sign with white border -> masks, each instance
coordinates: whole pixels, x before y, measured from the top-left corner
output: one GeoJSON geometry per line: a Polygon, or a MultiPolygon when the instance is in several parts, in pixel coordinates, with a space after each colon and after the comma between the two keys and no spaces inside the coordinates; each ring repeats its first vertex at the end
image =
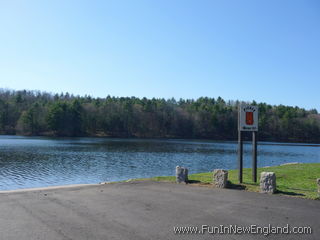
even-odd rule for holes
{"type": "Polygon", "coordinates": [[[239,131],[258,131],[258,108],[259,107],[250,105],[244,104],[240,104],[239,111],[239,131]]]}

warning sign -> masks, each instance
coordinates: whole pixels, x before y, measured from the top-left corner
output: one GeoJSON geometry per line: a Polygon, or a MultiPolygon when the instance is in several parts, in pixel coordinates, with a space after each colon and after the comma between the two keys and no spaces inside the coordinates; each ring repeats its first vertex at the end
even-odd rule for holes
{"type": "Polygon", "coordinates": [[[247,105],[241,104],[239,108],[239,130],[242,131],[258,131],[258,107],[256,106],[247,105]]]}

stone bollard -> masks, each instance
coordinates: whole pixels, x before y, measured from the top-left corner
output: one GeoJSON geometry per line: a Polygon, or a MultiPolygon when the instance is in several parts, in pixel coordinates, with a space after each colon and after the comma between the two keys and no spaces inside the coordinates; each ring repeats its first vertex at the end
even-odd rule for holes
{"type": "Polygon", "coordinates": [[[220,188],[226,188],[227,186],[228,175],[228,171],[227,170],[219,169],[215,169],[213,172],[213,182],[215,187],[220,188]]]}
{"type": "Polygon", "coordinates": [[[317,180],[318,192],[320,198],[320,178],[318,178],[317,180]]]}
{"type": "Polygon", "coordinates": [[[276,189],[276,176],[274,172],[263,172],[261,173],[260,182],[260,187],[261,193],[271,193],[271,194],[275,193],[276,189]]]}
{"type": "Polygon", "coordinates": [[[188,181],[188,169],[184,167],[176,166],[176,182],[179,183],[187,183],[188,181]]]}

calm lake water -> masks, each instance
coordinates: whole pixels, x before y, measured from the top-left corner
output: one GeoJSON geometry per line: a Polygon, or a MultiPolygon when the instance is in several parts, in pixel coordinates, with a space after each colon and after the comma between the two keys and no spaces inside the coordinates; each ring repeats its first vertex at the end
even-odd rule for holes
{"type": "MultiPolygon", "coordinates": [[[[89,138],[56,138],[34,137],[0,136],[0,190],[6,190],[70,184],[94,183],[165,175],[174,175],[176,165],[188,166],[190,173],[206,172],[218,168],[233,169],[237,168],[237,142],[176,140],[124,139],[89,138]]],[[[320,145],[274,143],[268,142],[259,142],[258,149],[258,166],[269,166],[292,162],[320,162],[320,145]]],[[[247,142],[244,146],[244,167],[251,167],[251,144],[247,142]]]]}

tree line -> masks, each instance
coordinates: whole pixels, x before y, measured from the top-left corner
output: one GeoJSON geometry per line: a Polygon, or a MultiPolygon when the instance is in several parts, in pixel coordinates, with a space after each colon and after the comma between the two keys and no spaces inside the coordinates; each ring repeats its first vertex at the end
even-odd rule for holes
{"type": "MultiPolygon", "coordinates": [[[[237,122],[239,101],[226,101],[220,97],[216,98],[203,97],[196,99],[153,99],[130,97],[116,97],[94,98],[90,96],[75,96],[68,93],[56,94],[37,91],[19,91],[0,89],[0,134],[36,135],[57,136],[100,136],[123,137],[158,138],[186,138],[224,140],[237,140],[237,122]]],[[[259,140],[278,141],[320,142],[320,115],[315,109],[307,110],[302,108],[280,105],[275,106],[264,103],[258,103],[254,101],[249,103],[259,107],[259,140]]]]}

